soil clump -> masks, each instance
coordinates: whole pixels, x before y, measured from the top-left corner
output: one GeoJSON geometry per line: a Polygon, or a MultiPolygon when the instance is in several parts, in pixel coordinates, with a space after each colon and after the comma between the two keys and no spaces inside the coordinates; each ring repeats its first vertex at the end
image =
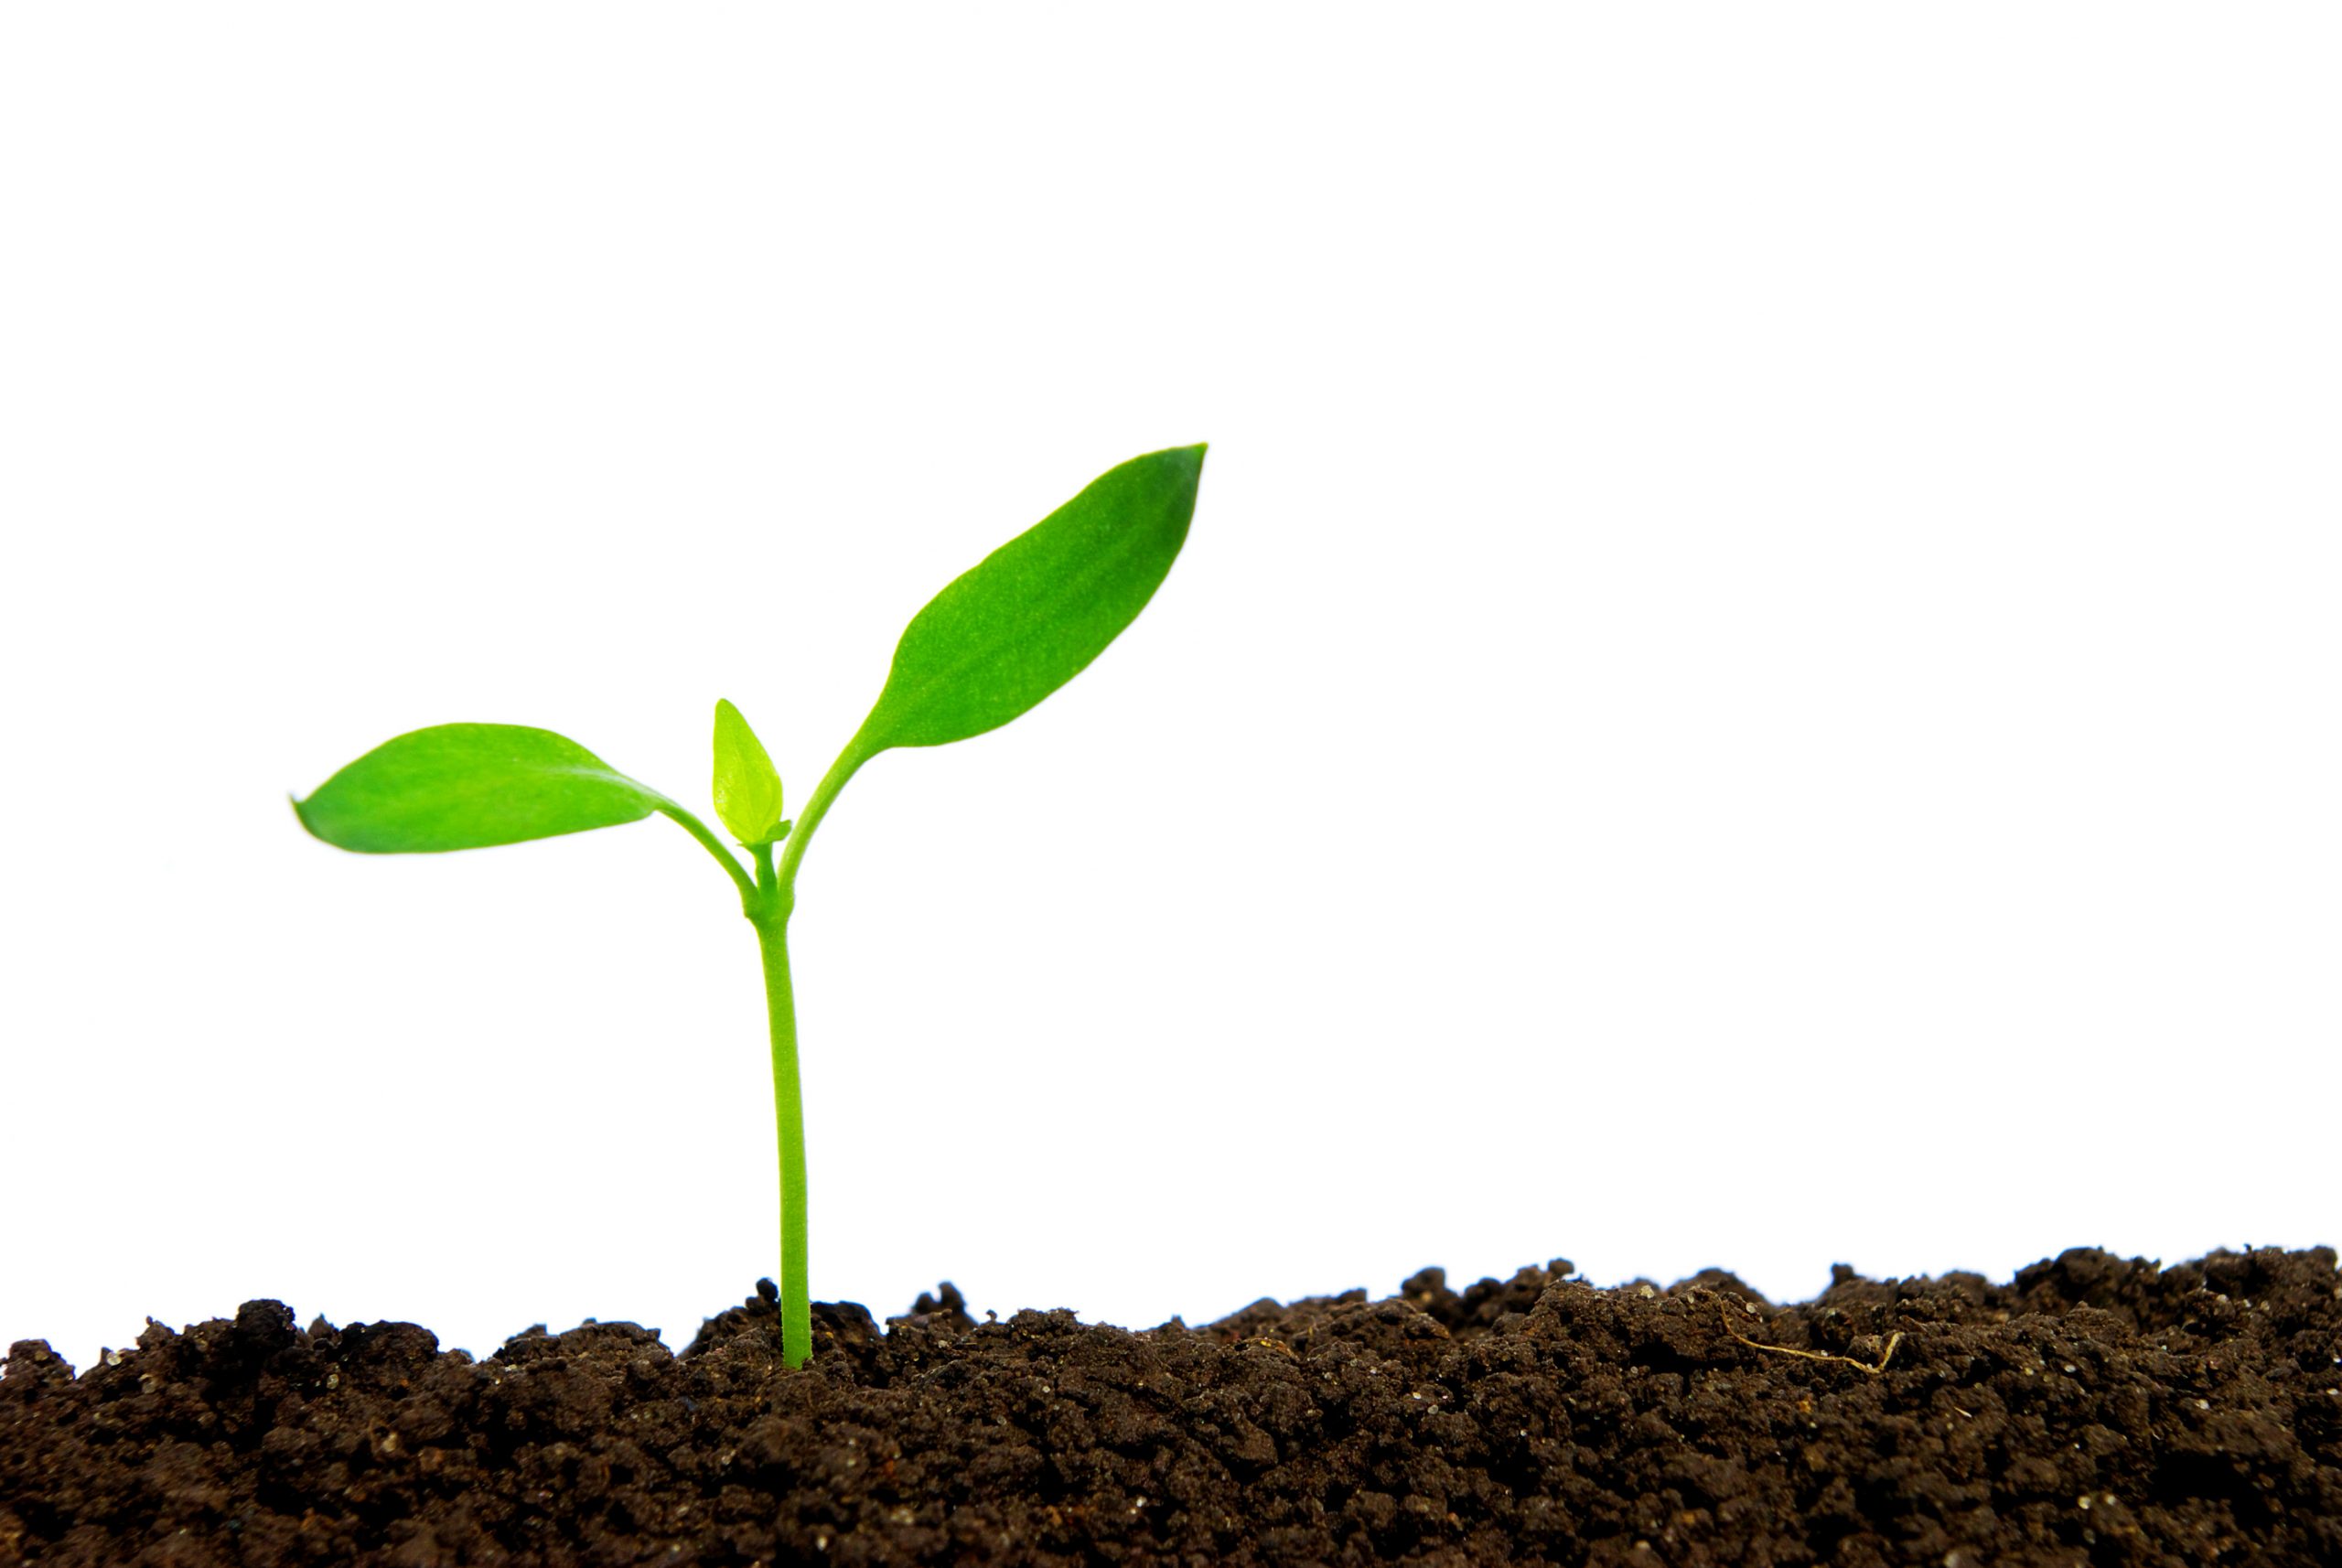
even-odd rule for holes
{"type": "Polygon", "coordinates": [[[179,1333],[157,1324],[78,1377],[39,1340],[16,1343],[0,1377],[0,1563],[102,1568],[639,1564],[1909,1564],[1964,1568],[2342,1564],[2342,1282],[2334,1251],[2219,1252],[2174,1268],[2077,1249],[1997,1285],[1972,1274],[1874,1283],[1843,1267],[1816,1301],[1776,1307],[1720,1270],[1669,1286],[1589,1287],[1565,1260],[1456,1292],[1428,1269],[1384,1301],[1358,1291],[1134,1333],[1042,1311],[979,1324],[949,1284],[882,1328],[857,1305],[818,1305],[811,1364],[784,1369],[770,1285],[707,1322],[682,1355],[631,1323],[526,1331],[478,1362],[411,1323],[299,1326],[285,1305],[266,1300],[179,1333]]]}

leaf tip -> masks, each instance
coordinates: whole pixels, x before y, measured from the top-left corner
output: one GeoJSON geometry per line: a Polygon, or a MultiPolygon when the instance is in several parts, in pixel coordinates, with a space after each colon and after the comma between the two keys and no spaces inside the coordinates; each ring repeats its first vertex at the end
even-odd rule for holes
{"type": "Polygon", "coordinates": [[[322,830],[311,810],[309,800],[287,790],[286,799],[299,824],[309,836],[332,847],[349,848],[322,830]]]}
{"type": "Polygon", "coordinates": [[[1209,450],[1209,443],[1196,443],[1191,445],[1166,449],[1155,456],[1159,457],[1176,461],[1195,471],[1199,472],[1209,450]]]}
{"type": "Polygon", "coordinates": [[[1209,448],[1208,442],[1163,449],[1133,461],[1130,467],[1144,465],[1187,507],[1192,508],[1209,448]]]}

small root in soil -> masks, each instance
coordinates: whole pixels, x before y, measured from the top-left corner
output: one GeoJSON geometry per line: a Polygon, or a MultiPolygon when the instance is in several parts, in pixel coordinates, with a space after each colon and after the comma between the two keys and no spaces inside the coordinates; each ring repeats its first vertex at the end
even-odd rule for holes
{"type": "Polygon", "coordinates": [[[1842,1363],[1872,1376],[1883,1375],[1904,1334],[1900,1329],[1888,1335],[1878,1361],[1875,1364],[1846,1356],[1763,1343],[1741,1335],[1731,1326],[1727,1309],[1719,1302],[1719,1309],[1725,1333],[1739,1343],[1760,1351],[1810,1359],[1842,1363]]]}

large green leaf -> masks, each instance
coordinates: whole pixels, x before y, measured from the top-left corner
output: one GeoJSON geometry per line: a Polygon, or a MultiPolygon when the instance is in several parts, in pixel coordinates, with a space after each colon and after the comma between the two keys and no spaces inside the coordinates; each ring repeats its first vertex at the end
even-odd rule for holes
{"type": "Polygon", "coordinates": [[[944,588],[910,622],[898,643],[886,686],[849,750],[861,758],[893,746],[940,746],[983,734],[1024,714],[1084,669],[1137,615],[1166,575],[1188,532],[1206,448],[1199,445],[1143,456],[1107,472],[1036,526],[1006,543],[944,588]]]}
{"type": "Polygon", "coordinates": [[[308,798],[293,802],[302,822],[317,838],[347,850],[377,854],[440,852],[510,843],[635,822],[670,803],[659,793],[619,773],[577,744],[545,729],[503,725],[454,724],[399,735],[341,769],[308,798]]]}
{"type": "Polygon", "coordinates": [[[769,843],[778,835],[783,807],[783,785],[764,746],[737,708],[727,700],[719,699],[715,711],[713,739],[714,767],[712,797],[718,818],[742,845],[751,846],[769,843]]]}

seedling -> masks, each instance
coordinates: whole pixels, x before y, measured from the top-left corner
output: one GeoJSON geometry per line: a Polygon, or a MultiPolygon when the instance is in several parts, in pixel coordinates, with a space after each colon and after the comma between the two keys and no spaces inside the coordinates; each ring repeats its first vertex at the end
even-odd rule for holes
{"type": "Polygon", "coordinates": [[[341,849],[368,854],[431,853],[500,845],[667,816],[700,843],[730,877],[759,946],[768,1006],[779,1147],[783,1349],[787,1366],[801,1366],[811,1353],[804,1145],[796,1026],[787,939],[798,870],[812,833],[845,784],[866,762],[889,748],[940,746],[986,733],[1024,714],[1085,668],[1136,617],[1167,574],[1187,533],[1205,452],[1202,445],[1154,453],[1119,466],[941,590],[906,627],[877,702],[791,822],[783,819],[782,780],[744,715],[725,700],[714,709],[713,798],[717,820],[749,857],[747,868],[701,820],[673,800],[616,770],[583,746],[547,730],[509,725],[450,724],[402,734],[344,768],[294,809],[310,833],[341,849]]]}

